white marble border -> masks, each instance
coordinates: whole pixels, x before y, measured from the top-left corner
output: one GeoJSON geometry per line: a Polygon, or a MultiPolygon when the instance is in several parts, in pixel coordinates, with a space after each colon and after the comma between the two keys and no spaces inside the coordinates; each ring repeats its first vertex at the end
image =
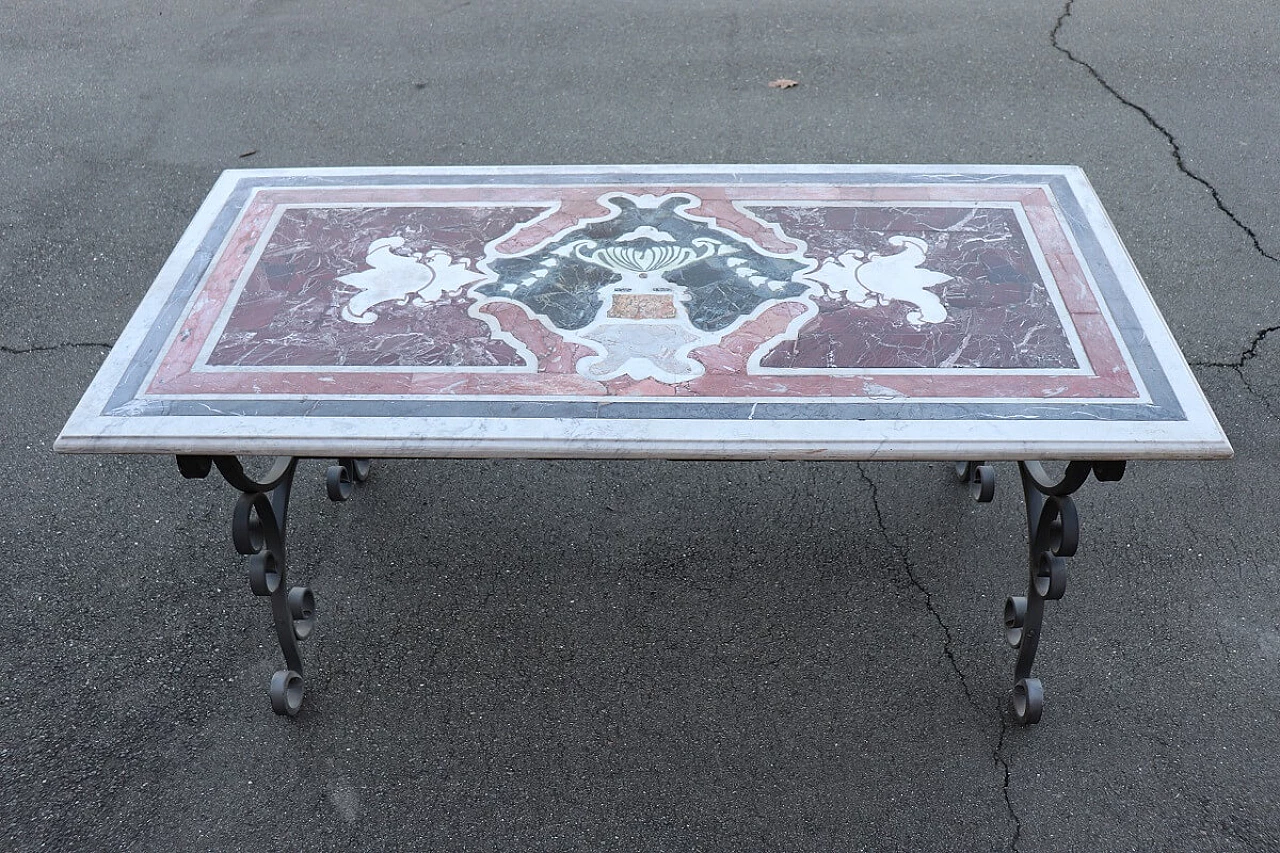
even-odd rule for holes
{"type": "Polygon", "coordinates": [[[1052,177],[1067,177],[1072,171],[1081,172],[1078,166],[1062,165],[892,164],[579,164],[573,165],[422,166],[418,167],[333,167],[262,169],[231,169],[223,172],[223,177],[230,176],[235,180],[292,177],[314,178],[364,176],[399,176],[550,175],[599,176],[604,184],[616,180],[617,174],[666,175],[682,173],[748,177],[754,175],[792,174],[810,176],[876,174],[893,174],[908,178],[945,182],[958,178],[979,178],[978,183],[1001,180],[1010,176],[1041,175],[1052,177]]]}
{"type": "MultiPolygon", "coordinates": [[[[1187,422],[1202,425],[1204,440],[1216,442],[1231,452],[1229,442],[1183,355],[1167,323],[1158,309],[1133,259],[1121,241],[1113,223],[1084,172],[1078,166],[1060,167],[1086,216],[1087,223],[1118,276],[1123,272],[1131,274],[1120,279],[1120,283],[1138,322],[1164,375],[1187,418],[1187,422]]],[[[1107,320],[1116,329],[1111,313],[1104,304],[1107,320]]]]}

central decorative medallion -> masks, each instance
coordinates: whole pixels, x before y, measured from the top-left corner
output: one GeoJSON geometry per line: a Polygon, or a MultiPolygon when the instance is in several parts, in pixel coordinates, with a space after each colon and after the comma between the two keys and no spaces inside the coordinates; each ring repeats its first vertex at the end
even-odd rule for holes
{"type": "Polygon", "coordinates": [[[630,242],[644,245],[599,245],[595,240],[580,240],[566,245],[576,258],[609,270],[619,277],[598,291],[602,302],[590,324],[577,331],[577,339],[591,345],[598,353],[579,362],[578,369],[583,375],[603,381],[623,375],[636,379],[654,378],[668,383],[697,377],[706,371],[702,364],[688,356],[693,348],[715,342],[717,335],[694,328],[685,304],[690,298],[687,288],[669,281],[664,276],[715,254],[723,246],[708,238],[696,238],[691,245],[661,245],[677,239],[648,225],[616,239],[618,244],[630,242]]]}
{"type": "Polygon", "coordinates": [[[497,280],[478,285],[474,291],[494,299],[519,302],[570,341],[593,352],[577,362],[577,373],[600,382],[624,376],[673,384],[703,376],[707,367],[691,355],[695,350],[715,344],[769,303],[803,297],[812,285],[792,279],[813,264],[766,251],[752,241],[688,212],[702,202],[688,193],[637,196],[621,193],[599,199],[611,213],[594,220],[583,221],[521,254],[487,260],[497,280]]]}

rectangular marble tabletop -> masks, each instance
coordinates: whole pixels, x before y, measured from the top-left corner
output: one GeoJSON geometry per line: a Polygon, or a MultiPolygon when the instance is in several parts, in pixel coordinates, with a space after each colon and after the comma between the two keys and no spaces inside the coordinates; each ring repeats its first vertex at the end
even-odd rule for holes
{"type": "Polygon", "coordinates": [[[56,442],[58,451],[412,457],[462,456],[897,459],[1104,459],[1225,457],[1232,450],[1086,177],[1075,167],[899,166],[597,166],[593,167],[381,168],[228,171],[218,181],[56,442]]]}

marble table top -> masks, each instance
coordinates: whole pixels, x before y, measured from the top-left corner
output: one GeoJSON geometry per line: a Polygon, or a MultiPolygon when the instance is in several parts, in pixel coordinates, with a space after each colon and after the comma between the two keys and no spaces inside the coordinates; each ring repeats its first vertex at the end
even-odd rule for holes
{"type": "Polygon", "coordinates": [[[1232,450],[1084,173],[1075,167],[903,166],[595,166],[234,170],[219,179],[57,440],[57,451],[411,457],[460,456],[907,459],[1105,459],[1226,457],[1232,450]]]}

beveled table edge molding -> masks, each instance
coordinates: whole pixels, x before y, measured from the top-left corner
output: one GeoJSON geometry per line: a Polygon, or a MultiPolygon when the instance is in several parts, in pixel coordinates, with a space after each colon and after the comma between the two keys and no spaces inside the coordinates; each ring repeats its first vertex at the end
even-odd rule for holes
{"type": "Polygon", "coordinates": [[[1062,422],[1046,421],[1011,423],[966,421],[949,423],[901,421],[889,428],[841,439],[804,437],[804,429],[827,422],[793,421],[692,421],[693,435],[684,424],[658,421],[598,421],[539,419],[397,419],[399,425],[376,419],[378,434],[360,432],[360,418],[341,418],[342,429],[329,436],[289,436],[294,419],[281,419],[280,431],[272,437],[236,437],[233,418],[227,418],[226,434],[212,434],[208,418],[192,418],[191,433],[181,438],[102,433],[83,437],[62,435],[54,447],[64,453],[283,455],[306,457],[443,458],[723,459],[728,460],[803,459],[857,461],[886,460],[948,461],[954,458],[1002,460],[1227,459],[1234,453],[1228,443],[1198,441],[1187,423],[1144,423],[1147,434],[1140,439],[1111,436],[1122,425],[1086,422],[1088,435],[1077,439],[1062,438],[1062,422]]]}

